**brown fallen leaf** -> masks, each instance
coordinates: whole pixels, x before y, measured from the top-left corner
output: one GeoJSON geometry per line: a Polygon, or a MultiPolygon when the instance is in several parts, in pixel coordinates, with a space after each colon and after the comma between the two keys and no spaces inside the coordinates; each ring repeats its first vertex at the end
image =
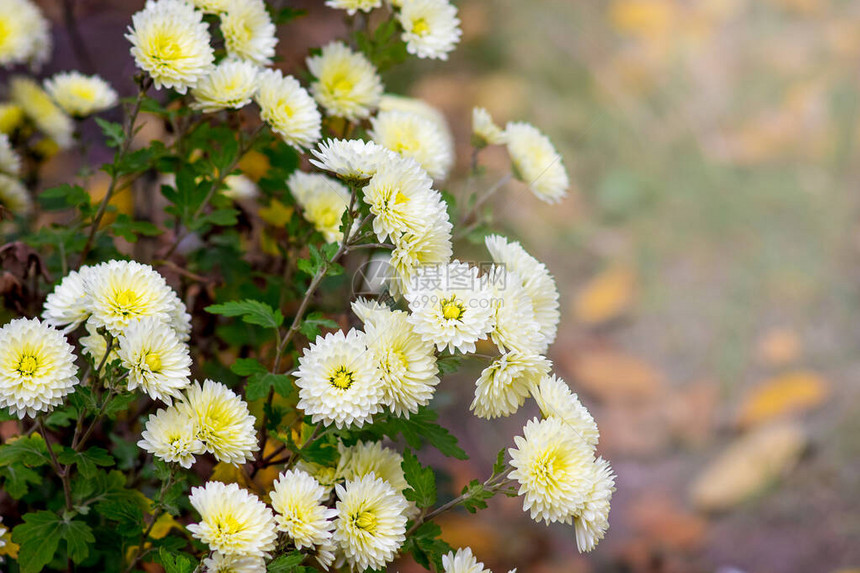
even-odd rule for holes
{"type": "Polygon", "coordinates": [[[650,541],[651,546],[663,549],[680,550],[689,550],[697,548],[703,543],[707,529],[707,520],[679,506],[678,502],[665,495],[657,494],[648,496],[643,496],[636,500],[631,508],[631,522],[638,531],[640,536],[650,541]]]}
{"type": "Polygon", "coordinates": [[[829,385],[823,378],[814,372],[804,371],[795,371],[768,380],[756,386],[745,398],[738,413],[737,422],[740,427],[748,427],[770,421],[777,418],[791,416],[812,409],[823,403],[829,394],[829,385]]]}
{"type": "Polygon", "coordinates": [[[695,480],[690,489],[690,497],[693,504],[699,510],[709,512],[727,510],[758,494],[795,466],[807,444],[808,438],[804,428],[796,423],[786,421],[760,427],[745,435],[732,444],[717,458],[710,463],[695,480]]]}
{"type": "Polygon", "coordinates": [[[574,313],[577,320],[588,325],[594,325],[610,321],[627,312],[632,304],[635,296],[636,284],[636,277],[634,271],[626,265],[613,265],[595,277],[576,295],[573,305],[574,313]]]}
{"type": "Polygon", "coordinates": [[[582,391],[603,401],[634,401],[653,398],[663,390],[664,378],[662,373],[651,365],[638,358],[609,349],[595,349],[576,354],[567,353],[556,358],[572,375],[572,386],[576,392],[582,391]]]}
{"type": "Polygon", "coordinates": [[[787,328],[776,328],[767,332],[758,343],[757,351],[757,355],[760,361],[765,364],[771,366],[783,366],[797,361],[802,352],[802,344],[800,339],[795,331],[787,328]]]}

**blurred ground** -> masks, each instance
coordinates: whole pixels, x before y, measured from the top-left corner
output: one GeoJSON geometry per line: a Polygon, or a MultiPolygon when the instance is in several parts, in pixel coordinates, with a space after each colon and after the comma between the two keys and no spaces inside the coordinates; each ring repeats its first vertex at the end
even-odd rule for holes
{"type": "MultiPolygon", "coordinates": [[[[466,41],[449,64],[421,62],[386,79],[395,88],[421,75],[414,92],[444,109],[463,143],[468,142],[468,115],[473,104],[488,106],[499,121],[526,119],[544,129],[560,147],[577,188],[560,206],[546,206],[513,184],[496,201],[498,223],[549,266],[561,286],[563,317],[558,341],[550,352],[558,370],[591,408],[602,430],[600,453],[612,461],[619,478],[608,537],[591,556],[577,556],[571,528],[536,526],[525,517],[517,500],[496,499],[477,523],[453,514],[444,520],[445,537],[453,544],[469,544],[486,564],[501,572],[515,566],[528,573],[606,571],[667,572],[831,572],[860,567],[860,358],[858,183],[860,3],[833,0],[629,0],[581,2],[566,0],[466,0],[460,3],[466,41]]],[[[474,459],[448,466],[455,486],[486,473],[497,453],[535,412],[532,405],[513,418],[491,423],[467,415],[472,382],[465,378],[459,392],[450,383],[438,400],[474,459]]],[[[121,35],[130,15],[142,2],[87,1],[79,4],[80,25],[98,70],[128,95],[133,67],[121,35]]],[[[284,67],[299,61],[307,46],[328,38],[340,25],[324,16],[300,21],[283,36],[284,67]]],[[[46,72],[76,67],[60,24],[55,57],[46,72]]],[[[488,186],[504,174],[504,156],[491,150],[482,157],[489,173],[479,184],[488,186]]],[[[45,1],[46,10],[60,23],[58,6],[45,1]]],[[[52,177],[66,176],[60,159],[52,177]]]]}
{"type": "MultiPolygon", "coordinates": [[[[819,0],[705,1],[639,0],[589,2],[489,0],[464,3],[463,14],[468,41],[458,56],[457,71],[440,70],[416,90],[464,122],[470,104],[486,105],[500,121],[526,118],[547,131],[559,147],[578,186],[575,195],[557,207],[541,205],[524,190],[514,186],[497,203],[499,219],[551,268],[561,286],[563,315],[559,340],[550,352],[558,370],[591,407],[602,431],[600,453],[612,461],[619,477],[608,537],[587,560],[575,556],[569,529],[552,527],[548,539],[529,538],[533,553],[523,552],[521,538],[529,536],[514,504],[497,512],[484,534],[509,553],[486,558],[499,568],[517,565],[524,571],[836,571],[860,566],[860,420],[858,301],[858,64],[860,60],[860,4],[819,0]]],[[[499,434],[472,446],[486,453],[482,468],[507,438],[499,434]]],[[[490,425],[469,420],[466,434],[481,437],[490,425]]],[[[515,433],[528,412],[505,428],[515,433]]],[[[488,185],[504,171],[491,169],[488,185]]],[[[475,534],[466,532],[463,541],[475,544],[475,534]]]]}

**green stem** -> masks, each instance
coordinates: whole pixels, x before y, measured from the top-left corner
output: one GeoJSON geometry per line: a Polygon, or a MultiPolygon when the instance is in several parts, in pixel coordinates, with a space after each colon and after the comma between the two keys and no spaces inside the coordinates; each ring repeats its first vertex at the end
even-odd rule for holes
{"type": "Polygon", "coordinates": [[[72,511],[73,508],[71,494],[71,490],[68,467],[61,466],[53,449],[51,441],[49,439],[44,423],[44,415],[39,415],[37,419],[38,430],[45,441],[50,458],[51,464],[56,474],[61,480],[63,487],[65,502],[65,507],[67,511],[72,511]]]}

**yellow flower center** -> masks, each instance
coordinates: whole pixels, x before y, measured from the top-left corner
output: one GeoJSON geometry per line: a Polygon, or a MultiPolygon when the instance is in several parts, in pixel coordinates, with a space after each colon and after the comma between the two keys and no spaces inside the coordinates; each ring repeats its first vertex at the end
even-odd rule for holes
{"type": "Polygon", "coordinates": [[[93,86],[87,83],[82,82],[73,84],[70,88],[71,94],[80,99],[87,101],[92,101],[95,97],[95,90],[93,86]]]}
{"type": "Polygon", "coordinates": [[[345,390],[350,388],[354,381],[354,373],[344,368],[346,367],[340,366],[329,379],[331,384],[335,387],[341,390],[345,390]]]}
{"type": "Polygon", "coordinates": [[[3,47],[10,35],[10,31],[9,26],[5,20],[0,19],[0,48],[4,48],[3,47]]]}
{"type": "Polygon", "coordinates": [[[147,352],[144,359],[145,362],[152,372],[158,372],[162,367],[162,362],[159,355],[153,352],[147,352]]]}
{"type": "Polygon", "coordinates": [[[461,320],[466,310],[462,302],[458,301],[455,296],[450,298],[442,300],[441,305],[443,317],[448,320],[461,320]]]}
{"type": "Polygon", "coordinates": [[[161,63],[178,59],[181,55],[181,47],[174,36],[170,34],[158,34],[153,38],[151,46],[151,53],[153,58],[161,63]]]}
{"type": "Polygon", "coordinates": [[[360,529],[372,534],[376,531],[378,524],[378,520],[374,513],[368,511],[364,511],[353,517],[355,526],[360,529]]]}
{"type": "Polygon", "coordinates": [[[430,31],[430,27],[426,19],[422,17],[414,20],[412,24],[412,32],[417,35],[422,37],[426,35],[430,31]]]}
{"type": "Polygon", "coordinates": [[[34,355],[26,354],[21,357],[17,369],[21,375],[30,377],[33,376],[39,367],[38,359],[34,355]]]}
{"type": "Polygon", "coordinates": [[[353,91],[355,87],[355,83],[348,73],[341,73],[333,76],[328,83],[329,85],[330,91],[339,96],[342,96],[353,91]]]}
{"type": "Polygon", "coordinates": [[[133,291],[127,289],[116,293],[114,300],[115,306],[118,313],[126,316],[132,313],[132,309],[137,303],[140,297],[133,291]]]}

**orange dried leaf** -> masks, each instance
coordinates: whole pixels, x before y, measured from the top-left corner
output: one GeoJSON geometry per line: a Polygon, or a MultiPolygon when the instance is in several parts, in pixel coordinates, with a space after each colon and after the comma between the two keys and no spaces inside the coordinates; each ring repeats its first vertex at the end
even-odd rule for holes
{"type": "Polygon", "coordinates": [[[769,421],[781,417],[794,415],[814,408],[822,403],[827,397],[829,393],[828,383],[821,377],[813,372],[801,371],[796,371],[779,376],[766,381],[753,389],[746,397],[741,407],[738,417],[738,424],[743,427],[747,427],[769,421]]]}
{"type": "Polygon", "coordinates": [[[663,374],[649,364],[635,357],[610,350],[594,350],[568,358],[562,357],[558,358],[573,372],[573,386],[575,390],[580,389],[600,399],[608,401],[615,400],[640,400],[654,397],[661,392],[664,382],[663,374]]]}
{"type": "Polygon", "coordinates": [[[609,268],[591,280],[576,297],[574,303],[574,312],[577,319],[581,322],[592,325],[609,321],[626,312],[632,304],[635,295],[636,283],[635,273],[628,266],[618,265],[609,268]]]}

